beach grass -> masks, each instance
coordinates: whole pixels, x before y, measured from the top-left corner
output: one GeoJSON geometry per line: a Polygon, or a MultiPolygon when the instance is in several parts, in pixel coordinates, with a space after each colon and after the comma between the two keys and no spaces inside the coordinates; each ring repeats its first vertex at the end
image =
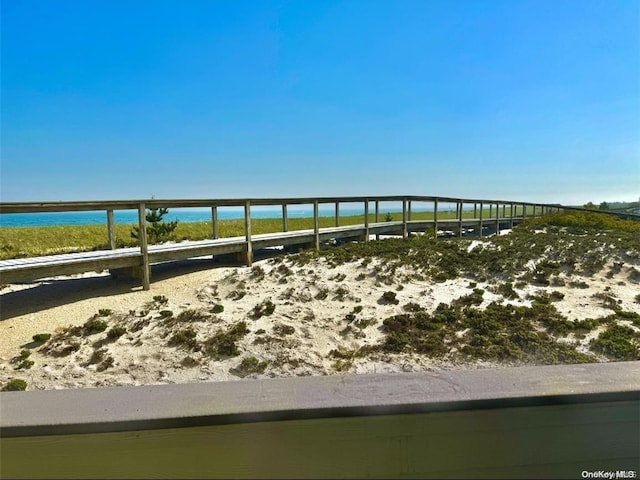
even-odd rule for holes
{"type": "MultiPolygon", "coordinates": [[[[107,224],[102,225],[74,225],[31,227],[0,227],[0,260],[106,249],[109,249],[107,224]]],[[[202,240],[212,238],[213,232],[212,222],[202,222],[184,223],[180,222],[170,239],[175,241],[194,240],[202,240]]],[[[252,235],[284,231],[282,218],[253,219],[251,221],[252,235]]],[[[218,236],[222,238],[245,235],[244,219],[219,220],[218,236]]],[[[137,240],[130,236],[134,224],[118,224],[114,227],[117,248],[137,246],[137,240]]],[[[289,217],[288,222],[288,231],[313,229],[313,217],[295,218],[289,217]]],[[[341,226],[364,224],[364,215],[339,216],[339,222],[341,226]]],[[[389,217],[394,221],[401,221],[403,212],[380,212],[378,221],[383,222],[389,217]]],[[[419,212],[413,211],[410,220],[433,220],[433,212],[419,212]]],[[[335,216],[319,218],[319,227],[323,228],[335,226],[335,216]]],[[[456,211],[438,211],[438,220],[455,219],[456,211]]],[[[463,218],[474,218],[474,210],[463,210],[463,218]]],[[[483,219],[490,220],[490,208],[483,208],[483,219]]],[[[375,222],[375,213],[369,213],[369,223],[375,222]]],[[[495,207],[491,211],[491,216],[495,219],[495,207]]],[[[480,214],[479,208],[476,212],[476,219],[480,214]]],[[[520,206],[517,212],[521,212],[520,206]]]]}

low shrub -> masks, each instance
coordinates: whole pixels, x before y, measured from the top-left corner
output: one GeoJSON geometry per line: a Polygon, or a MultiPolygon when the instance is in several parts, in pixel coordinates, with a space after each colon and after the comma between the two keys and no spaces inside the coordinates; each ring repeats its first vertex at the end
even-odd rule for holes
{"type": "Polygon", "coordinates": [[[263,373],[268,365],[268,362],[265,361],[261,362],[254,356],[250,356],[244,358],[238,366],[229,370],[233,374],[243,378],[249,375],[254,374],[259,374],[263,373]]]}
{"type": "Polygon", "coordinates": [[[211,310],[212,313],[217,314],[222,313],[224,310],[224,306],[221,304],[215,304],[211,310]]]}
{"type": "Polygon", "coordinates": [[[269,316],[274,312],[276,305],[270,300],[268,299],[256,305],[255,305],[251,313],[251,318],[258,319],[265,315],[269,316]]]}
{"type": "Polygon", "coordinates": [[[88,335],[90,335],[102,332],[107,329],[108,323],[104,320],[98,318],[94,317],[86,322],[84,326],[84,332],[88,335]]]}
{"type": "Polygon", "coordinates": [[[396,297],[396,293],[392,291],[385,291],[381,297],[379,301],[379,303],[386,304],[399,304],[399,300],[396,297]]]}
{"type": "Polygon", "coordinates": [[[113,341],[117,339],[126,333],[127,329],[123,326],[115,326],[110,329],[107,333],[107,338],[113,341]]]}
{"type": "Polygon", "coordinates": [[[178,346],[183,347],[194,348],[197,344],[196,340],[197,332],[191,328],[187,328],[179,331],[173,334],[168,343],[169,346],[178,346]]]}
{"type": "Polygon", "coordinates": [[[590,348],[595,351],[615,360],[631,361],[636,360],[640,360],[640,333],[635,332],[632,328],[624,325],[612,324],[595,339],[590,342],[590,348]]]}
{"type": "Polygon", "coordinates": [[[205,352],[210,356],[217,358],[231,357],[239,355],[240,351],[238,347],[237,342],[245,336],[249,331],[247,328],[246,322],[242,321],[231,326],[226,330],[221,330],[205,341],[204,346],[205,352]]]}
{"type": "Polygon", "coordinates": [[[8,381],[2,389],[2,391],[22,391],[26,390],[27,385],[26,381],[25,381],[21,379],[17,379],[13,378],[8,381]]]}
{"type": "Polygon", "coordinates": [[[294,333],[295,332],[295,328],[294,327],[289,325],[278,324],[273,326],[273,330],[274,334],[281,336],[290,335],[294,333]]]}
{"type": "Polygon", "coordinates": [[[37,334],[33,335],[32,339],[35,343],[39,344],[43,344],[47,342],[51,337],[52,335],[48,333],[40,333],[42,334],[37,334]]]}

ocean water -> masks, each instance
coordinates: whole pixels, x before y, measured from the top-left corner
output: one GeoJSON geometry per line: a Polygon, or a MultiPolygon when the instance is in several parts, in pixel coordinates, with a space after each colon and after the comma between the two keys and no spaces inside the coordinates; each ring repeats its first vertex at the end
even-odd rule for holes
{"type": "MultiPolygon", "coordinates": [[[[0,227],[32,227],[66,225],[86,225],[99,224],[106,225],[107,220],[105,211],[87,211],[85,212],[60,212],[0,214],[0,227]]],[[[164,220],[169,221],[177,220],[184,223],[211,221],[211,210],[199,208],[170,209],[164,220]]],[[[115,224],[138,224],[137,210],[115,210],[114,215],[115,224]]],[[[244,212],[242,208],[234,207],[218,207],[218,218],[222,220],[231,219],[244,219],[244,212]]],[[[282,218],[282,208],[261,208],[257,207],[251,211],[251,218],[282,218]]],[[[297,218],[310,217],[314,214],[312,207],[306,208],[289,208],[287,213],[289,218],[297,218]]],[[[364,208],[345,208],[341,206],[339,216],[364,215],[364,208]]],[[[331,217],[335,215],[334,207],[325,208],[319,208],[319,215],[325,217],[331,217]]],[[[397,212],[398,208],[379,210],[382,218],[387,211],[397,212]]],[[[370,208],[370,214],[374,210],[370,208]]]]}

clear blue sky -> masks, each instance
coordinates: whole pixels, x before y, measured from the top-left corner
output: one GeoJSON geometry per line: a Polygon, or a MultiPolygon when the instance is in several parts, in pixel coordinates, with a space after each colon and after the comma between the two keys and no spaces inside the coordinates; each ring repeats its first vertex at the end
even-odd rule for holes
{"type": "Polygon", "coordinates": [[[229,197],[258,196],[416,194],[576,203],[639,199],[640,193],[640,2],[636,0],[434,1],[261,1],[2,0],[2,119],[1,200],[6,201],[229,197]]]}

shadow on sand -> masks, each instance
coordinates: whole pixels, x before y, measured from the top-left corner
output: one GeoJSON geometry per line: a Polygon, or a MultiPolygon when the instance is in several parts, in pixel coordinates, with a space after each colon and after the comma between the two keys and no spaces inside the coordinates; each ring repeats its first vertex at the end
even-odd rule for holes
{"type": "MultiPolygon", "coordinates": [[[[52,278],[32,282],[34,287],[12,292],[0,292],[0,321],[6,320],[20,316],[91,298],[112,296],[137,291],[143,291],[139,280],[123,278],[116,279],[105,273],[100,276],[80,278],[68,277],[52,278]]],[[[154,265],[150,268],[152,272],[151,291],[155,282],[182,275],[206,270],[214,268],[236,266],[240,267],[244,265],[232,256],[226,255],[221,255],[212,260],[211,258],[197,258],[154,265]]],[[[258,250],[254,254],[254,261],[271,258],[282,254],[281,250],[258,250]]]]}

